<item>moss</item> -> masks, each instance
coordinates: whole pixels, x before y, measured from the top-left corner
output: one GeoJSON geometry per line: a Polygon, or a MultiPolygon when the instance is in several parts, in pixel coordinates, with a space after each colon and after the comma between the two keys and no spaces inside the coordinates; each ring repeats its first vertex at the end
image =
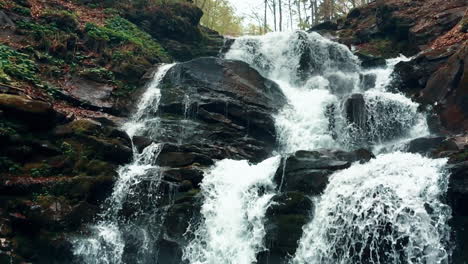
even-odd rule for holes
{"type": "Polygon", "coordinates": [[[36,49],[41,49],[49,53],[56,54],[63,58],[67,56],[70,51],[74,51],[77,42],[79,38],[77,34],[71,30],[67,30],[65,31],[59,28],[59,26],[55,23],[38,23],[31,21],[23,21],[17,21],[19,32],[25,35],[31,36],[36,43],[36,49]]]}
{"type": "Polygon", "coordinates": [[[19,52],[7,46],[0,44],[0,82],[8,83],[12,82],[12,79],[16,79],[28,81],[37,85],[41,83],[37,75],[38,73],[38,69],[36,64],[29,55],[19,52]]]}
{"type": "Polygon", "coordinates": [[[67,142],[63,141],[60,147],[60,148],[63,154],[69,157],[71,157],[75,155],[75,150],[72,145],[67,142]]]}
{"type": "Polygon", "coordinates": [[[399,52],[398,43],[394,43],[390,40],[386,39],[372,39],[370,42],[360,47],[359,51],[367,55],[376,56],[385,58],[389,58],[398,56],[399,52]]]}
{"type": "Polygon", "coordinates": [[[104,41],[109,43],[114,46],[122,46],[127,45],[127,51],[133,51],[130,55],[139,56],[139,57],[143,56],[153,60],[159,58],[162,60],[169,60],[169,57],[160,44],[155,41],[150,35],[140,30],[137,26],[125,19],[117,16],[106,21],[106,26],[99,26],[88,22],[85,27],[86,32],[90,38],[96,41],[104,41]]]}
{"type": "Polygon", "coordinates": [[[34,168],[33,167],[30,171],[30,175],[33,177],[46,177],[51,175],[52,174],[50,166],[47,164],[43,164],[38,167],[34,168]]]}
{"type": "Polygon", "coordinates": [[[12,11],[20,15],[27,16],[31,16],[31,10],[28,8],[20,6],[16,6],[12,8],[12,11]]]}
{"type": "Polygon", "coordinates": [[[3,172],[11,174],[18,174],[20,171],[21,173],[21,166],[17,163],[13,161],[7,157],[0,157],[0,173],[3,172]]]}
{"type": "Polygon", "coordinates": [[[458,153],[457,153],[450,157],[451,163],[454,163],[466,161],[468,160],[468,150],[465,150],[465,151],[458,153]]]}
{"type": "Polygon", "coordinates": [[[83,77],[87,79],[99,82],[114,82],[115,78],[113,72],[110,71],[105,68],[101,67],[97,67],[95,68],[88,68],[83,70],[78,74],[83,77]]]}
{"type": "Polygon", "coordinates": [[[45,20],[54,26],[61,29],[65,31],[74,32],[78,29],[78,21],[76,15],[70,12],[63,10],[53,10],[49,9],[44,12],[41,16],[41,18],[45,20]]]}
{"type": "Polygon", "coordinates": [[[16,128],[17,126],[13,123],[9,121],[5,120],[0,120],[0,136],[11,136],[17,134],[16,128]]]}

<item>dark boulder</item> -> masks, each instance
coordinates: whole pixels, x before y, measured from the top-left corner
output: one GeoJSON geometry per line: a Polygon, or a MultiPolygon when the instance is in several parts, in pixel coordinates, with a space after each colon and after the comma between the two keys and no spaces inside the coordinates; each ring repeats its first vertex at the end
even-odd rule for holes
{"type": "Polygon", "coordinates": [[[349,168],[353,162],[366,162],[373,158],[373,154],[366,150],[362,149],[351,152],[332,150],[323,150],[313,151],[298,151],[288,157],[282,159],[280,166],[275,175],[274,179],[280,190],[285,192],[292,191],[300,191],[310,195],[318,195],[322,193],[328,183],[328,177],[335,171],[349,168]]]}
{"type": "Polygon", "coordinates": [[[376,74],[372,74],[360,74],[360,84],[361,88],[365,90],[365,91],[375,87],[377,78],[376,74]]]}
{"type": "Polygon", "coordinates": [[[466,161],[466,150],[465,152],[465,161],[450,165],[449,169],[451,173],[447,195],[448,203],[452,210],[452,217],[450,224],[453,232],[452,236],[455,242],[455,249],[453,255],[453,263],[463,263],[468,257],[468,212],[466,204],[468,203],[468,161],[466,161]]]}
{"type": "Polygon", "coordinates": [[[310,221],[313,206],[312,202],[304,193],[298,192],[286,192],[277,195],[272,198],[272,205],[268,210],[266,215],[267,219],[265,226],[266,235],[265,236],[265,244],[267,245],[268,251],[261,252],[257,257],[259,263],[284,263],[288,256],[294,254],[298,245],[298,242],[302,235],[303,231],[302,229],[304,225],[310,221]]]}
{"type": "Polygon", "coordinates": [[[310,28],[309,32],[315,31],[328,30],[336,30],[338,29],[338,25],[334,22],[330,21],[325,21],[310,28]]]}
{"type": "Polygon", "coordinates": [[[276,134],[273,116],[287,101],[278,86],[274,83],[264,78],[256,71],[243,62],[226,60],[215,58],[201,58],[189,62],[178,64],[170,69],[163,81],[161,92],[161,98],[158,112],[161,117],[161,122],[159,136],[160,140],[166,142],[178,142],[195,146],[198,152],[211,158],[224,158],[247,159],[254,161],[261,161],[269,155],[275,146],[276,134]]]}
{"type": "Polygon", "coordinates": [[[453,55],[448,59],[447,63],[438,69],[429,79],[425,87],[421,92],[421,99],[425,102],[434,103],[438,105],[437,111],[440,114],[442,125],[450,131],[461,132],[468,130],[468,45],[468,41],[465,41],[461,48],[453,55]]]}
{"type": "Polygon", "coordinates": [[[383,58],[374,56],[360,52],[356,52],[355,55],[358,56],[358,57],[361,62],[361,67],[366,69],[367,68],[371,68],[382,67],[386,66],[386,60],[383,58]]]}
{"type": "Polygon", "coordinates": [[[422,138],[418,138],[413,140],[408,143],[408,147],[407,151],[413,153],[418,153],[423,155],[427,155],[432,157],[436,157],[442,153],[447,152],[456,152],[459,150],[456,143],[451,140],[444,137],[424,137],[422,138]]]}
{"type": "Polygon", "coordinates": [[[349,123],[353,124],[359,128],[361,129],[365,129],[366,127],[367,115],[364,96],[361,94],[353,94],[345,101],[344,106],[345,115],[349,123]]]}
{"type": "Polygon", "coordinates": [[[26,121],[27,125],[33,128],[49,128],[55,124],[54,121],[56,117],[56,113],[53,109],[51,104],[43,101],[38,100],[34,100],[27,97],[17,95],[5,94],[0,94],[0,110],[2,110],[5,117],[11,119],[18,119],[26,121]]]}

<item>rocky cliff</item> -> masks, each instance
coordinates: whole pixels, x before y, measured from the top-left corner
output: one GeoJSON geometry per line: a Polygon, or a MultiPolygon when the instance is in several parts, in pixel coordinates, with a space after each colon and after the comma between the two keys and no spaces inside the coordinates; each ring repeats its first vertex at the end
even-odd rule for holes
{"type": "MultiPolygon", "coordinates": [[[[197,58],[203,56],[216,56],[223,44],[223,37],[199,25],[201,11],[188,3],[143,8],[118,5],[119,1],[22,1],[2,0],[0,4],[0,196],[0,262],[71,263],[70,237],[80,232],[87,232],[86,224],[94,221],[102,203],[109,196],[116,179],[116,169],[133,158],[132,140],[137,154],[154,141],[172,142],[164,145],[156,162],[165,167],[161,192],[173,200],[162,199],[168,213],[161,229],[162,239],[158,240],[161,264],[178,262],[188,238],[184,236],[191,218],[199,212],[200,204],[199,193],[204,171],[217,160],[225,158],[244,159],[256,163],[271,155],[277,141],[273,115],[287,102],[278,85],[262,76],[246,63],[215,58],[197,58]],[[158,62],[185,61],[171,68],[162,82],[160,106],[154,110],[160,118],[160,128],[148,135],[131,138],[118,127],[127,119],[158,64],[158,62]]],[[[452,223],[458,248],[453,263],[462,263],[466,258],[466,226],[468,214],[464,205],[467,200],[467,141],[468,87],[466,59],[468,35],[466,3],[462,0],[422,0],[414,1],[393,0],[374,2],[364,7],[352,10],[348,16],[335,23],[327,22],[312,29],[354,48],[364,68],[385,64],[385,59],[402,53],[413,58],[397,65],[394,89],[409,95],[433,113],[432,129],[441,137],[417,139],[409,144],[410,151],[437,157],[450,157],[452,176],[447,200],[453,208],[454,216],[452,223]]],[[[304,225],[310,218],[309,211],[314,206],[307,196],[323,192],[331,173],[347,168],[354,162],[366,162],[374,156],[369,151],[361,149],[351,152],[333,150],[299,151],[283,158],[275,177],[281,192],[272,199],[276,204],[267,210],[266,238],[268,250],[259,255],[259,263],[275,263],[294,253],[304,225]]],[[[122,214],[130,219],[136,210],[130,206],[122,214]]]]}
{"type": "Polygon", "coordinates": [[[416,139],[409,146],[411,152],[417,152],[436,157],[450,157],[452,175],[447,198],[453,210],[452,224],[456,248],[452,261],[456,263],[464,263],[467,258],[466,225],[468,217],[468,211],[461,206],[466,197],[466,172],[468,168],[466,162],[468,150],[466,148],[468,124],[468,68],[466,63],[468,59],[468,9],[466,1],[452,0],[447,1],[431,0],[403,1],[399,0],[380,1],[378,0],[366,6],[354,9],[345,18],[339,19],[336,23],[328,22],[315,26],[310,30],[319,32],[352,48],[361,60],[363,68],[386,64],[383,59],[403,54],[411,57],[409,61],[401,62],[395,66],[393,89],[409,96],[432,114],[429,121],[432,132],[441,137],[416,139]]]}
{"type": "MultiPolygon", "coordinates": [[[[70,246],[68,234],[76,234],[85,224],[90,222],[96,217],[101,204],[110,193],[117,177],[116,168],[132,160],[132,147],[130,139],[119,127],[130,114],[138,98],[158,63],[189,60],[197,56],[216,55],[223,44],[223,37],[198,24],[203,13],[189,2],[160,6],[129,6],[117,1],[21,1],[1,0],[0,8],[0,263],[70,263],[70,246]]],[[[167,160],[174,159],[173,152],[169,152],[167,160]]]]}

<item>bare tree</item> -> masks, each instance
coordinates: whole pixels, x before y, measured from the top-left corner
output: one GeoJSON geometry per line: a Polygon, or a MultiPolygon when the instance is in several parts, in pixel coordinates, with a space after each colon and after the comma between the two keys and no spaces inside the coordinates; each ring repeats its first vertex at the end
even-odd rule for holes
{"type": "Polygon", "coordinates": [[[265,4],[264,9],[264,34],[268,33],[267,32],[267,27],[268,29],[267,22],[267,14],[268,0],[264,0],[264,6],[265,4]]]}
{"type": "Polygon", "coordinates": [[[283,14],[282,11],[282,2],[281,0],[277,0],[280,2],[278,2],[279,6],[279,31],[282,31],[283,14]]]}

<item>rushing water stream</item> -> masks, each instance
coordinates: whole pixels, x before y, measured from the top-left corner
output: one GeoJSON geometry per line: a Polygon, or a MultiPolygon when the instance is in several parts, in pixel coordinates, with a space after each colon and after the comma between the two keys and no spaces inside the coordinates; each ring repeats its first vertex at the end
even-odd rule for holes
{"type": "MultiPolygon", "coordinates": [[[[325,191],[320,197],[311,197],[315,204],[312,221],[306,225],[296,253],[289,261],[295,264],[412,263],[425,264],[448,263],[450,252],[447,248],[450,230],[447,224],[451,209],[439,200],[447,188],[443,159],[430,159],[417,154],[404,153],[405,143],[414,138],[429,135],[425,114],[418,112],[418,105],[402,95],[388,90],[393,66],[405,57],[388,60],[386,68],[361,70],[358,60],[347,47],[329,40],[315,33],[295,32],[291,33],[272,33],[259,37],[243,37],[236,40],[224,58],[244,61],[280,86],[289,102],[275,117],[279,146],[274,156],[256,165],[243,161],[226,160],[218,161],[205,175],[201,186],[202,204],[200,224],[188,227],[194,236],[184,250],[183,257],[186,262],[194,264],[247,264],[256,262],[257,253],[264,250],[264,228],[265,214],[272,198],[278,191],[273,179],[280,162],[280,156],[300,150],[327,148],[351,150],[363,147],[371,149],[378,156],[366,164],[355,164],[350,168],[333,174],[325,191]],[[353,113],[353,123],[347,115],[350,108],[353,113]]],[[[160,149],[159,144],[152,144],[135,157],[134,162],[118,170],[120,177],[100,221],[93,227],[90,236],[75,240],[75,253],[83,263],[157,263],[157,250],[158,226],[164,217],[164,207],[157,207],[160,170],[154,163],[160,149]],[[140,208],[130,217],[120,217],[127,203],[140,208]],[[129,248],[137,252],[137,259],[126,259],[125,251],[129,248]]],[[[158,84],[172,65],[165,65],[159,69],[143,97],[134,118],[124,127],[130,135],[149,135],[158,123],[153,113],[160,96],[158,84]]]]}

